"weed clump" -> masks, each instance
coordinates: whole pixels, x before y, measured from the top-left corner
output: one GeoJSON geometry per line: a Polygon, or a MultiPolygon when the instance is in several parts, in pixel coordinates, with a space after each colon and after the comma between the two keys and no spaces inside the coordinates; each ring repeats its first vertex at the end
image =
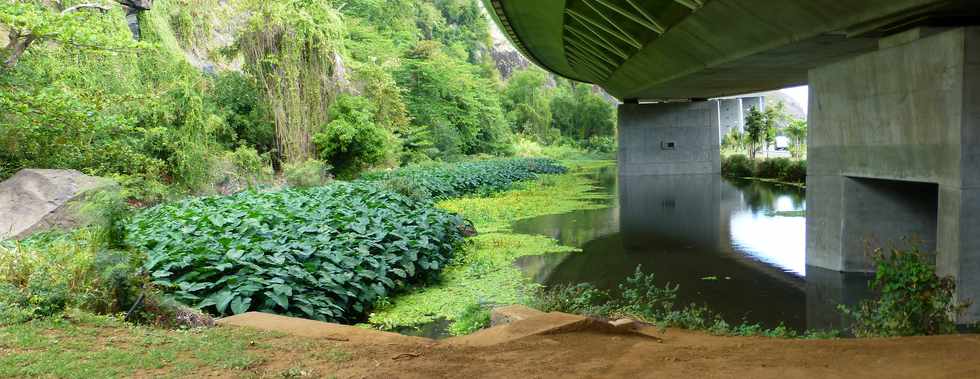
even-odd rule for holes
{"type": "Polygon", "coordinates": [[[940,277],[936,274],[934,265],[927,261],[925,254],[914,248],[908,251],[894,250],[887,252],[877,248],[872,254],[876,267],[876,274],[869,287],[877,293],[876,298],[864,301],[855,310],[842,305],[838,308],[846,315],[854,319],[853,331],[856,336],[899,336],[949,334],[956,331],[955,316],[964,311],[968,305],[957,302],[955,296],[955,280],[951,277],[940,277]]]}
{"type": "Polygon", "coordinates": [[[802,334],[783,325],[768,329],[759,324],[744,322],[737,324],[730,324],[717,313],[706,306],[691,304],[679,308],[675,306],[679,286],[667,284],[659,287],[654,274],[645,274],[639,266],[633,274],[618,286],[619,295],[615,296],[588,283],[558,285],[540,289],[525,301],[526,305],[545,312],[563,312],[604,319],[631,318],[656,325],[662,328],[675,327],[692,330],[704,330],[716,335],[745,336],[762,336],[786,338],[834,338],[840,334],[835,331],[808,331],[802,334]]]}

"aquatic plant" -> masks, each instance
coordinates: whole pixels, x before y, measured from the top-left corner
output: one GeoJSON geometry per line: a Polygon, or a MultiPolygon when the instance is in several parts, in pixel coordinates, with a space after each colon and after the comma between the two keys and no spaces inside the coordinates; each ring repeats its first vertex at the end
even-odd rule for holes
{"type": "Polygon", "coordinates": [[[155,207],[137,215],[127,227],[129,245],[149,254],[144,266],[155,285],[173,294],[177,300],[218,315],[236,314],[255,310],[328,321],[349,322],[358,319],[377,299],[416,283],[432,279],[449,263],[462,239],[459,217],[365,182],[353,183],[337,182],[329,186],[300,190],[289,189],[276,192],[245,192],[225,197],[203,197],[155,207]]]}
{"type": "Polygon", "coordinates": [[[406,181],[413,184],[421,192],[426,192],[435,199],[446,199],[476,193],[485,195],[510,189],[516,182],[534,179],[540,174],[562,174],[568,170],[556,160],[541,158],[516,158],[514,159],[500,159],[473,161],[451,164],[432,164],[411,166],[391,171],[380,171],[366,174],[361,178],[371,181],[386,181],[397,180],[402,182],[392,186],[404,187],[406,181]]]}
{"type": "MultiPolygon", "coordinates": [[[[580,209],[596,209],[606,206],[596,201],[607,196],[594,192],[593,182],[577,172],[561,175],[547,176],[543,179],[520,184],[514,189],[487,197],[476,195],[437,202],[437,206],[471,220],[480,234],[469,239],[443,273],[440,281],[393,297],[375,309],[368,320],[373,326],[383,329],[392,329],[405,326],[416,326],[443,319],[453,322],[466,318],[467,308],[477,304],[515,304],[531,294],[537,286],[514,263],[520,257],[551,253],[574,252],[579,249],[559,244],[555,239],[544,236],[513,233],[509,228],[512,222],[522,219],[580,209]]],[[[451,325],[450,331],[463,330],[451,325]]],[[[591,166],[609,164],[592,162],[591,166]]]]}

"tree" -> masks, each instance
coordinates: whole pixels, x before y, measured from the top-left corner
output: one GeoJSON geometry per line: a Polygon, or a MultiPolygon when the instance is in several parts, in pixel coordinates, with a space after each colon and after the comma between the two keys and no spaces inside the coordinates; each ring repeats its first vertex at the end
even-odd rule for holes
{"type": "Polygon", "coordinates": [[[75,48],[93,50],[120,50],[137,47],[130,34],[122,31],[117,24],[103,22],[96,17],[109,14],[112,9],[104,5],[93,3],[80,4],[61,9],[46,5],[43,1],[34,0],[0,1],[0,24],[8,28],[8,44],[0,52],[0,57],[3,61],[3,67],[8,69],[14,67],[26,51],[35,43],[54,42],[75,48]]]}
{"type": "Polygon", "coordinates": [[[791,154],[796,158],[802,157],[802,156],[806,149],[807,128],[807,124],[806,120],[795,119],[791,121],[789,125],[786,127],[785,131],[791,140],[791,154]]]}
{"type": "Polygon", "coordinates": [[[319,152],[319,157],[334,166],[338,174],[343,177],[351,177],[361,170],[371,165],[383,162],[386,156],[386,146],[390,146],[390,135],[375,123],[374,116],[376,111],[370,101],[360,96],[340,95],[330,108],[329,117],[332,121],[322,127],[313,137],[313,141],[319,152]]]}
{"type": "Polygon", "coordinates": [[[275,124],[277,152],[281,161],[303,163],[315,153],[311,137],[315,130],[329,121],[327,114],[332,101],[342,89],[340,84],[346,80],[340,56],[345,32],[343,21],[338,13],[325,2],[307,0],[269,1],[249,0],[245,2],[250,18],[238,37],[235,45],[244,58],[244,71],[256,79],[275,124]]]}
{"type": "Polygon", "coordinates": [[[534,137],[541,142],[550,143],[555,141],[560,135],[559,131],[552,126],[552,113],[550,107],[552,92],[546,85],[547,77],[544,72],[534,69],[517,71],[508,81],[503,96],[503,106],[509,120],[515,132],[534,137]]]}
{"type": "Polygon", "coordinates": [[[498,154],[506,152],[510,145],[510,133],[501,105],[497,83],[477,75],[478,67],[443,53],[437,41],[424,41],[408,54],[402,65],[395,72],[396,83],[406,91],[405,100],[414,125],[428,127],[434,144],[441,156],[435,158],[452,158],[457,155],[488,154],[498,154]]]}
{"type": "Polygon", "coordinates": [[[723,148],[732,150],[737,151],[741,151],[746,149],[746,138],[745,134],[737,129],[731,129],[724,137],[722,143],[723,148]]]}
{"type": "Polygon", "coordinates": [[[750,159],[755,159],[757,153],[760,148],[760,145],[764,143],[766,139],[767,131],[769,127],[769,122],[765,113],[760,111],[755,107],[752,107],[746,117],[745,124],[745,138],[746,147],[748,151],[750,159]]]}
{"type": "Polygon", "coordinates": [[[587,141],[594,136],[612,136],[615,131],[615,112],[613,106],[601,96],[591,91],[592,86],[581,84],[569,83],[560,85],[557,93],[553,98],[550,105],[554,124],[564,137],[572,138],[580,142],[587,141]]]}
{"type": "Polygon", "coordinates": [[[768,154],[769,148],[773,144],[778,133],[778,129],[787,125],[789,121],[789,117],[785,110],[784,102],[780,101],[773,106],[767,108],[764,113],[765,130],[764,141],[766,154],[768,154]]]}

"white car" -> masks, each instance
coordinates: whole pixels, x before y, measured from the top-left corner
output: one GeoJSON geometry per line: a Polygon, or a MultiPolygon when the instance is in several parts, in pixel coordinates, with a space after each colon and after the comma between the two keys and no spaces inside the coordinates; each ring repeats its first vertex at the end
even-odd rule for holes
{"type": "Polygon", "coordinates": [[[790,140],[788,137],[782,136],[777,136],[775,139],[775,150],[778,151],[784,151],[789,149],[790,144],[790,140]]]}

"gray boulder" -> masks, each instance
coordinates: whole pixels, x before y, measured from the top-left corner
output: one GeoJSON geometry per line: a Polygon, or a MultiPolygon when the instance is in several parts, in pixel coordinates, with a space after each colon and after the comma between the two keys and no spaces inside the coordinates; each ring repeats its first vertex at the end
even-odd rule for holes
{"type": "Polygon", "coordinates": [[[115,182],[109,179],[87,176],[76,170],[26,169],[20,171],[12,177],[0,183],[0,239],[21,239],[33,233],[51,229],[68,229],[85,225],[93,221],[83,215],[79,207],[90,194],[105,190],[117,190],[115,182]]]}

